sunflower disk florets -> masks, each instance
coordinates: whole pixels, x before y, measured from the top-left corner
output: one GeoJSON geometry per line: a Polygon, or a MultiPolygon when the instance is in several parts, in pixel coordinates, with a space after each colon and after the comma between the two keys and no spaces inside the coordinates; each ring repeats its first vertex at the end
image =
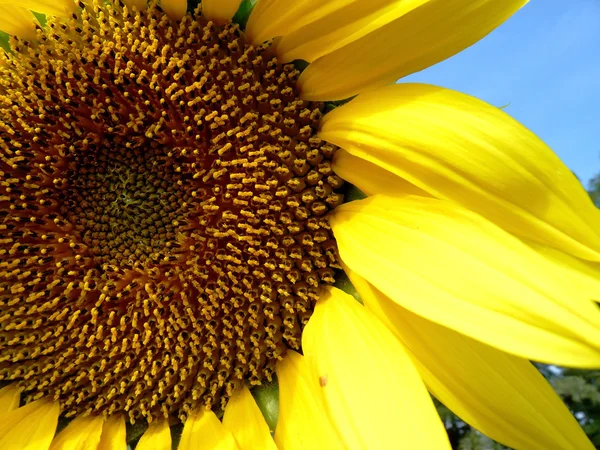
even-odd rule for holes
{"type": "Polygon", "coordinates": [[[44,396],[60,401],[64,416],[126,412],[131,423],[140,418],[185,417],[197,405],[221,409],[237,386],[270,380],[275,364],[288,348],[299,349],[302,329],[310,317],[321,285],[332,283],[338,254],[327,220],[328,212],[342,202],[341,179],[332,172],[331,161],[335,148],[314,136],[324,105],[300,100],[296,87],[298,72],[293,65],[280,65],[268,45],[250,46],[237,24],[216,25],[195,12],[174,23],[155,3],[145,11],[130,10],[120,3],[97,1],[78,5],[70,19],[50,19],[47,28],[38,30],[38,42],[13,39],[13,53],[1,57],[0,75],[0,380],[19,383],[25,403],[44,396]]]}

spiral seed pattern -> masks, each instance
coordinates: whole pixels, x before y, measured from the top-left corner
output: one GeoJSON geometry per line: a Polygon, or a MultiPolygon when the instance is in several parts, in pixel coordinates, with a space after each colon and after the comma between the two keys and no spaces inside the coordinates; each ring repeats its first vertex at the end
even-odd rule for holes
{"type": "Polygon", "coordinates": [[[76,2],[71,18],[49,20],[47,28],[39,29],[37,43],[12,38],[13,53],[0,56],[0,380],[19,383],[25,403],[47,395],[61,403],[63,416],[125,412],[132,423],[141,418],[185,418],[194,407],[223,408],[232,392],[242,384],[255,385],[271,378],[276,363],[289,348],[299,349],[302,329],[311,316],[321,285],[333,283],[338,264],[337,249],[326,217],[342,201],[341,180],[330,167],[336,148],[315,136],[324,105],[300,100],[296,85],[298,70],[278,62],[267,43],[259,47],[249,44],[237,24],[218,26],[202,17],[199,9],[175,23],[154,3],[144,11],[130,10],[119,2],[89,2],[76,2]]]}

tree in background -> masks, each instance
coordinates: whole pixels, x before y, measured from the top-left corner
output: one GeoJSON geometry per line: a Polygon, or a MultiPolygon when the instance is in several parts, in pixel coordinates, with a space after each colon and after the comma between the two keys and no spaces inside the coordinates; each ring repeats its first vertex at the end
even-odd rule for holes
{"type": "Polygon", "coordinates": [[[561,374],[551,377],[550,380],[555,389],[578,419],[589,438],[597,448],[600,448],[600,370],[563,369],[561,374]]]}
{"type": "Polygon", "coordinates": [[[597,174],[589,181],[588,186],[588,192],[592,200],[597,207],[600,207],[600,174],[597,174]]]}

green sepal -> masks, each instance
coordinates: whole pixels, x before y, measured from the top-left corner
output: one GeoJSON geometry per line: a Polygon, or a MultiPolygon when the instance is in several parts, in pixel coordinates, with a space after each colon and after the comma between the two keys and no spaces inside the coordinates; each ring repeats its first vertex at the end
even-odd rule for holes
{"type": "Polygon", "coordinates": [[[340,271],[336,273],[334,286],[348,294],[352,295],[359,303],[364,304],[360,295],[355,288],[348,277],[344,271],[340,271]]]}
{"type": "Polygon", "coordinates": [[[272,433],[274,432],[277,424],[279,412],[279,386],[276,377],[273,377],[273,381],[265,383],[253,389],[251,392],[272,433]]]}
{"type": "Polygon", "coordinates": [[[254,7],[256,3],[256,0],[243,0],[240,5],[237,11],[233,17],[231,22],[237,23],[241,29],[245,29],[247,22],[254,7]]]}
{"type": "Polygon", "coordinates": [[[11,48],[9,43],[10,35],[2,31],[0,31],[0,47],[1,47],[7,52],[11,52],[11,48]]]}
{"type": "Polygon", "coordinates": [[[344,203],[351,202],[357,200],[362,200],[368,196],[355,186],[348,183],[344,187],[344,192],[343,190],[344,198],[344,203]]]}

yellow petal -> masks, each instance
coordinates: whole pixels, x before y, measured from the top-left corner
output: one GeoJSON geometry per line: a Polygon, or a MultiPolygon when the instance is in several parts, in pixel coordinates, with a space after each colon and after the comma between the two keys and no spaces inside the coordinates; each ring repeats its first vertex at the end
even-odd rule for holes
{"type": "Polygon", "coordinates": [[[152,422],[141,438],[136,446],[136,450],[171,450],[172,444],[170,428],[167,421],[163,420],[157,420],[152,422]]]}
{"type": "Polygon", "coordinates": [[[207,18],[218,23],[225,23],[231,20],[239,8],[241,0],[202,0],[202,14],[207,18]]]}
{"type": "Polygon", "coordinates": [[[279,385],[279,416],[275,434],[275,441],[279,450],[311,450],[321,448],[329,450],[341,449],[345,448],[342,441],[333,427],[325,410],[325,406],[318,378],[313,376],[305,357],[289,349],[283,360],[278,362],[276,368],[279,385]]]}
{"type": "Polygon", "coordinates": [[[431,198],[375,196],[343,205],[334,212],[331,223],[342,260],[350,269],[366,279],[392,300],[421,316],[488,344],[526,358],[549,363],[581,367],[600,367],[600,310],[574,286],[557,276],[548,262],[519,240],[482,217],[451,202],[431,198]]]}
{"type": "Polygon", "coordinates": [[[60,409],[59,404],[45,399],[41,399],[14,410],[5,414],[0,415],[0,449],[5,450],[48,450],[55,434],[60,409]]]}
{"type": "Polygon", "coordinates": [[[450,448],[444,428],[417,371],[402,345],[384,325],[351,296],[336,288],[328,288],[316,305],[315,310],[302,335],[302,347],[314,377],[319,379],[329,416],[348,448],[366,448],[381,449],[396,448],[400,442],[407,449],[437,449],[450,448]]]}
{"type": "Polygon", "coordinates": [[[298,82],[301,87],[302,98],[309,100],[340,100],[394,82],[400,78],[428,67],[450,57],[477,42],[501,24],[525,4],[528,0],[435,0],[429,1],[365,36],[323,56],[310,64],[301,75],[298,82]]]}
{"type": "Polygon", "coordinates": [[[192,413],[187,419],[185,423],[178,450],[236,450],[238,447],[234,438],[230,431],[223,425],[212,411],[201,409],[192,413]]]}
{"type": "Polygon", "coordinates": [[[110,417],[104,423],[100,440],[97,450],[123,450],[127,448],[126,435],[126,431],[125,420],[121,415],[117,414],[110,417]]]}
{"type": "Polygon", "coordinates": [[[565,450],[581,450],[594,448],[577,422],[546,380],[530,362],[498,350],[422,318],[395,304],[367,282],[350,271],[349,276],[368,309],[390,328],[411,353],[423,379],[431,392],[443,403],[469,424],[490,437],[512,448],[544,450],[554,448],[565,450]]]}
{"type": "Polygon", "coordinates": [[[393,196],[419,195],[424,196],[429,196],[429,194],[402,178],[380,167],[361,158],[354,156],[341,148],[335,153],[332,167],[335,173],[358,188],[367,195],[383,194],[393,196]]]}
{"type": "Polygon", "coordinates": [[[0,12],[5,5],[14,5],[44,14],[58,16],[68,16],[75,10],[76,6],[75,2],[71,0],[0,0],[0,12]]]}
{"type": "Polygon", "coordinates": [[[574,257],[556,249],[528,241],[524,242],[553,265],[557,271],[557,276],[570,279],[568,282],[577,287],[580,292],[590,298],[596,301],[600,301],[600,264],[587,261],[574,257]]]}
{"type": "Polygon", "coordinates": [[[131,9],[134,7],[140,12],[145,10],[147,6],[147,1],[145,0],[123,0],[126,6],[131,9]]]}
{"type": "Polygon", "coordinates": [[[475,211],[514,234],[556,248],[585,259],[600,261],[600,212],[593,204],[574,175],[547,146],[528,130],[500,110],[472,97],[453,91],[428,85],[402,84],[378,89],[360,96],[327,114],[322,121],[322,138],[405,179],[437,197],[449,199],[475,211]]]}
{"type": "Polygon", "coordinates": [[[288,0],[259,0],[254,8],[247,22],[245,33],[250,42],[255,44],[259,44],[271,38],[289,33],[327,14],[335,13],[339,8],[351,3],[354,0],[339,0],[329,1],[309,0],[295,1],[291,2],[288,0]]]}
{"type": "Polygon", "coordinates": [[[238,446],[242,450],[262,449],[267,450],[278,450],[269,432],[269,428],[261,412],[247,387],[243,386],[240,390],[231,397],[225,409],[223,420],[223,424],[233,435],[238,446]]]}
{"type": "Polygon", "coordinates": [[[0,415],[7,413],[14,410],[18,408],[20,399],[20,392],[18,388],[15,384],[11,384],[0,389],[0,415]]]}
{"type": "Polygon", "coordinates": [[[18,6],[0,3],[0,30],[1,30],[9,34],[30,40],[36,39],[35,25],[37,22],[34,15],[28,9],[18,6]]]}
{"type": "Polygon", "coordinates": [[[335,10],[323,8],[323,2],[316,1],[314,6],[321,9],[321,16],[316,16],[313,12],[313,20],[302,27],[292,32],[285,32],[277,44],[276,50],[279,58],[283,61],[291,61],[295,59],[302,59],[310,62],[322,56],[332,52],[370,33],[395,20],[407,13],[432,0],[344,0],[334,2],[335,10]]]}
{"type": "Polygon", "coordinates": [[[65,429],[60,432],[52,442],[49,450],[96,450],[100,441],[104,420],[102,417],[86,416],[88,417],[79,416],[69,423],[65,429]]]}
{"type": "Polygon", "coordinates": [[[160,5],[164,12],[173,20],[179,20],[186,14],[187,8],[187,0],[161,0],[160,5]]]}

